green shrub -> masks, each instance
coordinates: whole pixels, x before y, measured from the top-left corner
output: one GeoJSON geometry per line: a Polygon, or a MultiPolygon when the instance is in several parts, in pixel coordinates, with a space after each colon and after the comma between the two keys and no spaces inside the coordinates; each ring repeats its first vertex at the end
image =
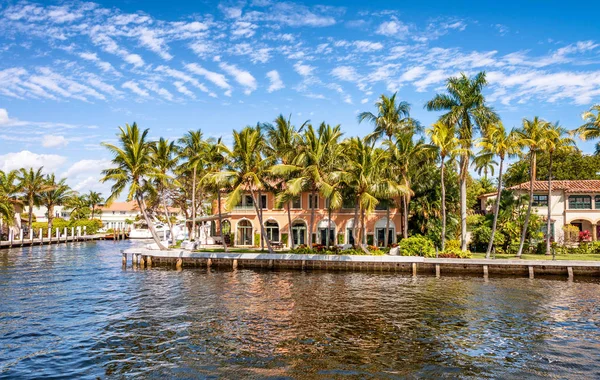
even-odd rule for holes
{"type": "Polygon", "coordinates": [[[287,244],[288,242],[288,235],[289,237],[288,233],[282,233],[281,236],[281,241],[279,241],[283,244],[287,244]]]}
{"type": "Polygon", "coordinates": [[[337,237],[337,243],[340,244],[344,244],[344,235],[342,234],[338,234],[337,237]]]}
{"type": "Polygon", "coordinates": [[[459,248],[450,248],[438,254],[440,258],[471,258],[472,256],[471,252],[469,250],[465,251],[463,251],[459,248]]]}
{"type": "Polygon", "coordinates": [[[399,254],[403,256],[414,256],[435,257],[435,249],[434,245],[432,241],[420,235],[415,235],[402,240],[401,240],[399,244],[399,254]]]}
{"type": "Polygon", "coordinates": [[[255,233],[254,236],[254,245],[255,247],[259,247],[261,244],[261,240],[260,235],[259,233],[255,233]]]}
{"type": "Polygon", "coordinates": [[[485,220],[485,216],[483,215],[473,214],[475,215],[468,215],[466,220],[467,224],[467,229],[472,231],[473,230],[481,225],[485,220]]]}
{"type": "Polygon", "coordinates": [[[445,243],[445,248],[446,250],[453,249],[460,249],[461,245],[461,244],[460,240],[456,239],[450,239],[452,240],[447,240],[445,243]]]}

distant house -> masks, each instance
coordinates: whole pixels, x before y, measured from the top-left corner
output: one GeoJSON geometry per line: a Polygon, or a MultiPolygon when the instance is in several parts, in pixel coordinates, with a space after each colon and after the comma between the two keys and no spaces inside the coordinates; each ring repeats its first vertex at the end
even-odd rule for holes
{"type": "MultiPolygon", "coordinates": [[[[128,202],[113,202],[109,205],[104,205],[100,206],[101,214],[97,217],[104,223],[104,227],[109,228],[127,228],[132,227],[126,223],[127,220],[134,221],[139,218],[142,218],[141,212],[136,201],[130,201],[128,202]]],[[[179,208],[169,208],[169,211],[176,217],[180,218],[181,212],[179,208]]],[[[162,214],[162,209],[160,208],[156,211],[160,214],[162,214]]]]}
{"type": "MultiPolygon", "coordinates": [[[[311,208],[314,202],[315,214],[312,241],[317,244],[326,244],[328,232],[331,244],[354,244],[353,230],[354,224],[354,204],[352,200],[347,201],[340,210],[332,210],[332,219],[328,220],[328,201],[317,195],[313,198],[312,194],[304,192],[295,201],[291,202],[291,217],[292,237],[288,235],[289,222],[286,207],[275,208],[275,197],[273,193],[262,194],[259,203],[262,210],[265,232],[271,242],[279,242],[285,245],[292,243],[296,246],[308,243],[308,232],[311,214],[311,208]],[[289,237],[284,240],[284,234],[289,237]]],[[[237,246],[251,246],[256,245],[255,234],[260,238],[261,232],[260,224],[256,215],[252,197],[249,193],[242,196],[241,202],[231,210],[227,210],[227,214],[224,218],[224,228],[229,229],[234,239],[233,243],[237,246]]],[[[386,215],[385,207],[378,207],[370,216],[365,218],[367,242],[376,245],[383,246],[385,241],[386,215]]],[[[390,208],[389,243],[397,242],[397,234],[401,234],[401,216],[396,208],[390,208]]],[[[217,208],[213,207],[213,215],[217,215],[217,208]]],[[[221,210],[225,212],[224,199],[221,210]]]]}
{"type": "MultiPolygon", "coordinates": [[[[551,233],[556,242],[564,239],[563,227],[568,224],[578,227],[580,231],[588,231],[595,242],[600,236],[600,180],[554,180],[552,184],[551,202],[552,206],[551,215],[551,233]]],[[[534,181],[533,188],[533,211],[546,220],[548,212],[548,181],[534,181]]],[[[496,197],[496,192],[480,195],[481,209],[492,213],[492,207],[496,197]]],[[[530,182],[526,182],[507,189],[523,195],[528,194],[530,182]]]]}
{"type": "MultiPolygon", "coordinates": [[[[33,209],[33,213],[36,222],[48,222],[48,215],[47,208],[43,206],[35,206],[33,209]]],[[[70,219],[71,210],[63,206],[54,206],[54,218],[61,218],[66,220],[70,219]]],[[[23,215],[27,216],[29,207],[25,205],[23,215]]]]}

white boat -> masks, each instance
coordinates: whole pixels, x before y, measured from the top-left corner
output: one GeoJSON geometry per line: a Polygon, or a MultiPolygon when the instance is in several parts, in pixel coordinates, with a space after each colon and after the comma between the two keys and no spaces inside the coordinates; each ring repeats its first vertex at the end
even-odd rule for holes
{"type": "MultiPolygon", "coordinates": [[[[135,228],[130,231],[129,236],[130,239],[152,239],[152,235],[149,229],[146,226],[138,228],[135,228]]],[[[165,240],[169,235],[169,231],[168,227],[162,224],[156,224],[154,227],[158,235],[161,240],[165,240]]]]}

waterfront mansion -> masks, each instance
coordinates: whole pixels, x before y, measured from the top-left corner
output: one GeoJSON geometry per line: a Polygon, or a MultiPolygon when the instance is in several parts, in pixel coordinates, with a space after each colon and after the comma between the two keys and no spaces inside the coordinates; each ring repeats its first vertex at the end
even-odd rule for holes
{"type": "MultiPolygon", "coordinates": [[[[564,241],[564,225],[572,225],[578,227],[579,231],[588,231],[592,240],[596,241],[600,236],[600,180],[553,180],[552,184],[551,203],[551,234],[555,241],[560,242],[564,241]]],[[[533,190],[533,211],[541,216],[546,222],[548,213],[548,181],[534,181],[533,190]]],[[[493,207],[496,197],[496,192],[480,195],[481,209],[487,212],[493,212],[493,207]]],[[[524,195],[528,194],[530,182],[527,182],[508,188],[516,193],[524,195]]]]}
{"type": "MultiPolygon", "coordinates": [[[[273,193],[262,194],[259,201],[263,216],[265,231],[270,241],[290,247],[292,243],[296,246],[308,243],[308,234],[312,208],[314,203],[315,215],[314,219],[312,241],[317,244],[325,244],[329,232],[331,244],[353,244],[354,212],[354,204],[346,202],[341,209],[332,211],[330,221],[328,217],[328,202],[322,197],[305,192],[301,194],[298,198],[290,203],[292,236],[289,236],[289,226],[287,210],[285,205],[281,208],[276,208],[275,198],[273,193]]],[[[231,210],[226,211],[223,203],[223,232],[232,238],[234,246],[260,246],[260,226],[251,194],[244,194],[240,203],[231,210]]],[[[387,210],[380,206],[370,215],[365,217],[366,233],[366,243],[383,247],[385,239],[385,230],[387,222],[387,210]]],[[[401,233],[401,216],[397,209],[390,207],[390,218],[388,239],[390,243],[395,243],[397,239],[397,234],[401,233]]],[[[217,212],[214,206],[213,219],[217,212]]]]}

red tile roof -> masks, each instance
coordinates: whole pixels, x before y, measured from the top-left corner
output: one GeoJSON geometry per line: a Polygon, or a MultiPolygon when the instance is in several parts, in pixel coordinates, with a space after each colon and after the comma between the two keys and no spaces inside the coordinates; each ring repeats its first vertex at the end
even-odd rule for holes
{"type": "MultiPolygon", "coordinates": [[[[562,190],[568,193],[600,193],[600,180],[552,180],[552,190],[562,190]]],[[[548,181],[544,180],[545,181],[534,181],[533,186],[533,191],[548,191],[548,181]]],[[[530,182],[526,182],[524,183],[510,187],[509,190],[524,190],[528,191],[530,186],[530,182]]]]}

